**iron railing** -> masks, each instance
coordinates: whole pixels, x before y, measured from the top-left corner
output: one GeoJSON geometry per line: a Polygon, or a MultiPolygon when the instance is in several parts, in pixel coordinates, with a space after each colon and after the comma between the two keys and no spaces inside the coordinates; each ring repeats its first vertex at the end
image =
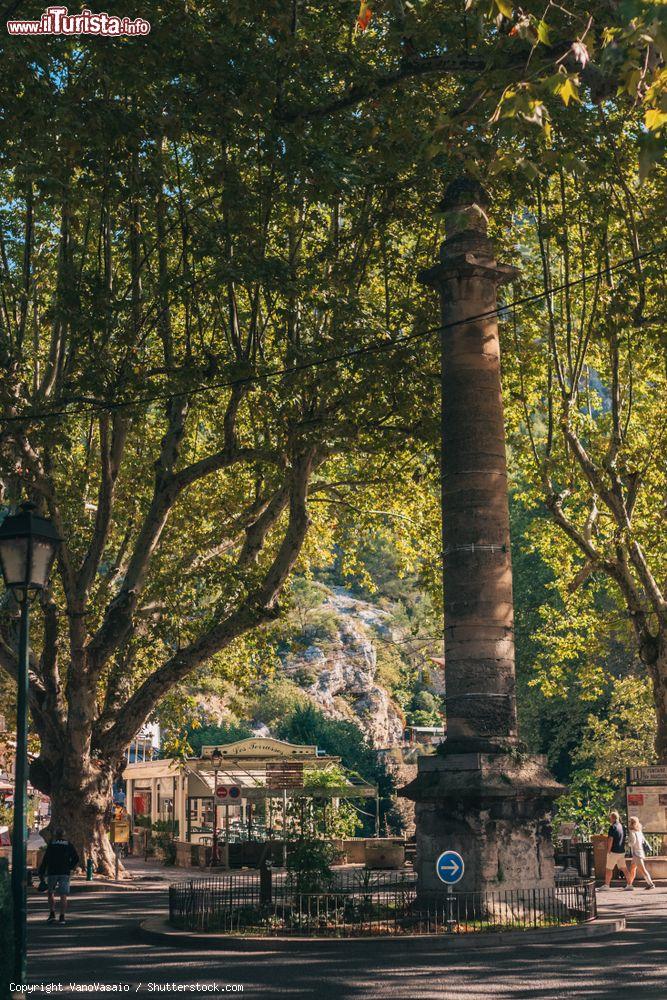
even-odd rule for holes
{"type": "Polygon", "coordinates": [[[394,876],[394,884],[380,880],[368,885],[343,880],[317,892],[296,891],[289,877],[260,882],[259,877],[233,876],[189,881],[171,885],[169,895],[170,923],[177,928],[199,931],[237,934],[308,935],[349,937],[368,935],[412,935],[537,929],[586,922],[596,918],[595,881],[572,877],[559,879],[555,888],[498,891],[483,893],[436,893],[418,895],[413,875],[400,882],[396,877],[399,873],[374,873],[394,876]]]}
{"type": "Polygon", "coordinates": [[[565,840],[560,842],[555,851],[555,863],[566,869],[574,868],[580,877],[587,878],[593,876],[594,864],[594,850],[591,842],[574,843],[570,840],[565,840]]]}
{"type": "Polygon", "coordinates": [[[653,833],[644,831],[644,838],[648,843],[649,850],[646,852],[650,856],[659,856],[665,853],[665,843],[667,840],[667,833],[653,833]]]}

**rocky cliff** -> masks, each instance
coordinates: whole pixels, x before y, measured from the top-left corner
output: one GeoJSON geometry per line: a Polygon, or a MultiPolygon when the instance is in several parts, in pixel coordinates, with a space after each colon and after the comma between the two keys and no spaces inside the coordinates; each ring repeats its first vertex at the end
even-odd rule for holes
{"type": "Polygon", "coordinates": [[[373,746],[380,748],[398,745],[402,742],[404,719],[400,709],[377,679],[377,642],[380,635],[392,640],[392,616],[376,606],[357,599],[341,588],[333,588],[322,604],[322,609],[333,614],[338,624],[335,634],[325,642],[311,644],[303,651],[287,654],[283,660],[285,674],[293,679],[299,679],[306,692],[326,715],[335,718],[348,718],[359,722],[373,746]],[[313,678],[311,683],[303,685],[303,677],[313,678]]]}

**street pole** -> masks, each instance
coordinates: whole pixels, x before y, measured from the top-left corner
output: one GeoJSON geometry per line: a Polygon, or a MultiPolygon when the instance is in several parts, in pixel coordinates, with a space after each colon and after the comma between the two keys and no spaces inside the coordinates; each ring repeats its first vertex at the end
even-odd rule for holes
{"type": "Polygon", "coordinates": [[[286,788],[283,788],[283,867],[286,868],[287,864],[287,792],[286,788]]]}
{"type": "Polygon", "coordinates": [[[217,815],[217,798],[218,776],[218,769],[214,768],[214,785],[213,808],[213,827],[212,850],[211,865],[218,863],[218,838],[217,815]]]}
{"type": "Polygon", "coordinates": [[[15,959],[14,976],[16,985],[25,985],[26,977],[27,914],[27,858],[26,854],[27,828],[26,806],[27,798],[27,762],[28,689],[29,681],[28,671],[29,647],[29,594],[27,586],[22,591],[17,684],[17,727],[13,829],[12,850],[12,881],[15,959]]]}
{"type": "Polygon", "coordinates": [[[51,570],[61,539],[51,521],[36,513],[35,503],[23,502],[17,514],[6,516],[0,526],[0,569],[5,586],[12,591],[21,608],[17,672],[17,703],[15,780],[12,852],[12,887],[15,949],[14,980],[18,988],[24,986],[26,981],[27,905],[27,825],[26,820],[28,753],[27,743],[29,678],[29,609],[30,595],[47,587],[51,570]]]}

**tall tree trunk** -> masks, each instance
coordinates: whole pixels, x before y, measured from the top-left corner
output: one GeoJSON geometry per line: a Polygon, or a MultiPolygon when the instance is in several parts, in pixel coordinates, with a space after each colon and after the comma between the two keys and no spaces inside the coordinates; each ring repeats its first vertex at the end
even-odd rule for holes
{"type": "Polygon", "coordinates": [[[662,627],[653,644],[653,654],[647,659],[652,685],[657,724],[655,746],[658,762],[662,764],[667,764],[667,630],[662,627]]]}
{"type": "Polygon", "coordinates": [[[111,877],[115,870],[115,857],[108,833],[112,807],[113,768],[107,763],[89,760],[75,768],[68,766],[68,761],[62,758],[56,760],[50,755],[48,762],[41,760],[36,762],[31,769],[31,780],[34,785],[50,797],[52,814],[50,826],[52,830],[60,828],[75,847],[79,855],[81,865],[85,866],[88,859],[92,859],[94,872],[111,877]]]}

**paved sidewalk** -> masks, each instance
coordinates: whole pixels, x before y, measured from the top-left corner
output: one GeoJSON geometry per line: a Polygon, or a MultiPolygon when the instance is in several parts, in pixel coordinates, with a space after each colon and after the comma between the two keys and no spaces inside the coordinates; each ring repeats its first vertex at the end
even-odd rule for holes
{"type": "Polygon", "coordinates": [[[242,985],[244,997],[316,997],[320,1000],[374,1000],[381,997],[408,1000],[544,1000],[618,1000],[625,995],[635,1000],[667,1000],[667,888],[652,892],[613,890],[600,896],[600,913],[606,915],[628,914],[628,931],[614,938],[577,943],[523,944],[519,934],[511,944],[492,949],[442,952],[421,948],[412,955],[405,947],[396,952],[388,945],[347,948],[345,942],[315,941],[266,942],[265,947],[251,953],[235,950],[224,952],[151,946],[141,941],[136,930],[138,921],[165,914],[165,888],[132,893],[103,890],[73,897],[71,920],[64,926],[47,926],[44,899],[31,898],[29,983],[33,985],[44,983],[132,983],[132,992],[149,993],[149,984],[203,984],[242,985]]]}
{"type": "Polygon", "coordinates": [[[121,860],[126,872],[117,880],[95,875],[92,881],[88,882],[83,874],[74,876],[72,880],[73,892],[110,890],[143,891],[150,888],[165,889],[173,882],[185,877],[199,878],[208,875],[208,869],[189,869],[190,874],[184,875],[185,870],[171,866],[167,867],[162,862],[151,859],[146,860],[142,858],[130,857],[121,860]]]}

